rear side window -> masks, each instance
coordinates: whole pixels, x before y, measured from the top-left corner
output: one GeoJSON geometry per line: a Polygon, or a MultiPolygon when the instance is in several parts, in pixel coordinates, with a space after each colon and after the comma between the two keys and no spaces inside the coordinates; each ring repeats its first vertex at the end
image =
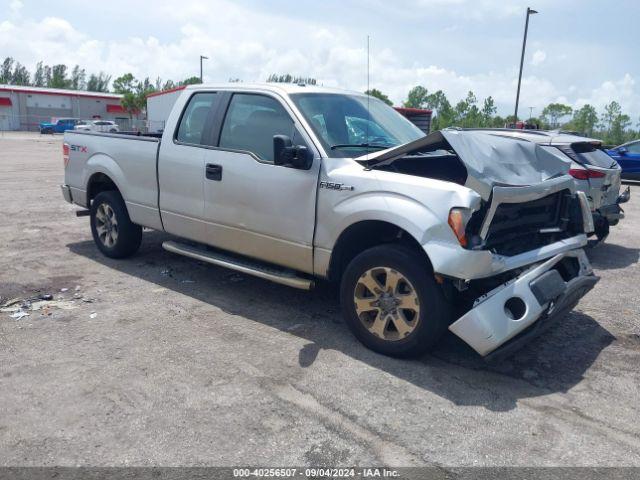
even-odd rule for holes
{"type": "Polygon", "coordinates": [[[222,148],[247,151],[251,152],[264,161],[273,162],[273,135],[286,135],[294,138],[294,122],[281,104],[273,98],[264,95],[248,94],[234,94],[229,105],[221,133],[219,145],[222,148]]]}
{"type": "Polygon", "coordinates": [[[615,165],[615,161],[604,151],[587,142],[573,143],[571,147],[579,159],[579,163],[603,168],[611,168],[615,165]]]}
{"type": "Polygon", "coordinates": [[[213,92],[197,93],[192,96],[182,116],[176,137],[179,142],[198,145],[207,145],[207,132],[205,128],[209,114],[215,105],[217,93],[213,92]]]}

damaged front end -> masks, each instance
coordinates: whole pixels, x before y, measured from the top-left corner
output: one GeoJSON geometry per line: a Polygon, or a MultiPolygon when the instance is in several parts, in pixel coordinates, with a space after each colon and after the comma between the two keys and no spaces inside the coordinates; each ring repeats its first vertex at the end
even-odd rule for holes
{"type": "Polygon", "coordinates": [[[585,233],[594,230],[586,195],[582,192],[573,193],[568,185],[559,179],[547,185],[548,191],[519,187],[495,187],[491,201],[473,215],[466,227],[468,243],[464,257],[468,263],[464,265],[458,264],[458,277],[451,282],[460,297],[467,300],[467,311],[448,328],[483,356],[491,354],[492,359],[510,353],[541,332],[554,321],[564,316],[598,281],[582,248],[587,242],[585,233]],[[486,268],[477,268],[484,260],[486,268]]]}
{"type": "Polygon", "coordinates": [[[494,358],[509,354],[569,312],[578,302],[600,280],[593,273],[584,250],[578,249],[559,254],[540,264],[532,267],[505,283],[484,294],[475,300],[471,309],[452,324],[448,328],[482,356],[490,354],[494,358]]]}
{"type": "Polygon", "coordinates": [[[448,220],[456,242],[427,240],[423,247],[430,259],[435,273],[456,305],[465,305],[449,329],[483,356],[497,357],[509,353],[567,313],[598,281],[582,248],[588,243],[586,234],[594,230],[593,220],[586,194],[576,191],[572,178],[567,175],[569,162],[534,143],[476,131],[444,130],[402,146],[370,156],[367,160],[369,167],[413,175],[427,176],[461,184],[477,192],[482,198],[481,207],[473,211],[453,207],[448,220]]]}

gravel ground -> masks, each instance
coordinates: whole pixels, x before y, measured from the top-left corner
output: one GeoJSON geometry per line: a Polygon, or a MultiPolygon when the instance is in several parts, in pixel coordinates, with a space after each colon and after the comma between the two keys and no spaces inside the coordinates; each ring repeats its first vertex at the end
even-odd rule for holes
{"type": "Polygon", "coordinates": [[[64,202],[58,186],[63,180],[60,137],[5,133],[0,136],[0,294],[4,299],[52,294],[60,307],[43,308],[19,320],[0,312],[0,465],[304,465],[485,466],[508,465],[533,466],[640,466],[640,431],[637,401],[640,397],[640,241],[640,188],[634,186],[625,221],[613,229],[606,243],[588,252],[601,281],[566,319],[512,357],[496,365],[488,365],[451,334],[434,353],[418,361],[393,360],[368,351],[351,336],[342,322],[334,295],[328,288],[306,293],[183,258],[161,249],[164,234],[146,231],[140,253],[122,262],[101,257],[92,241],[87,217],[75,217],[75,208],[64,202]]]}

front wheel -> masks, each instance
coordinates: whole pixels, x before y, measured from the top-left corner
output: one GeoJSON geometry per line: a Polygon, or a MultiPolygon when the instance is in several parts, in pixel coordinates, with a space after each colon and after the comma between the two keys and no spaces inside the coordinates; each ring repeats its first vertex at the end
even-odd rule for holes
{"type": "Polygon", "coordinates": [[[355,257],[346,268],[341,281],[340,293],[342,310],[346,323],[355,336],[367,347],[379,353],[399,357],[413,357],[421,355],[430,350],[445,332],[451,317],[450,306],[433,276],[433,272],[419,253],[400,245],[381,245],[367,250],[355,257]]]}
{"type": "Polygon", "coordinates": [[[97,246],[104,255],[111,258],[122,258],[130,256],[137,251],[141,243],[142,233],[142,227],[131,222],[123,199],[118,191],[106,191],[98,194],[92,202],[90,213],[92,235],[97,246]]]}

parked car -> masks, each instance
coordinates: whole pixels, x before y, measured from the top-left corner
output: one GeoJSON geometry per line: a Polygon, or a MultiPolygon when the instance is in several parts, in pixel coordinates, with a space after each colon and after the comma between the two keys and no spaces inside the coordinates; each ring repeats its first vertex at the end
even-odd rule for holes
{"type": "Polygon", "coordinates": [[[603,240],[609,235],[609,227],[617,224],[625,215],[620,205],[630,200],[630,188],[621,193],[621,170],[619,164],[603,151],[601,140],[579,136],[572,133],[554,131],[497,129],[488,129],[484,131],[498,135],[502,135],[529,141],[550,149],[555,153],[571,160],[568,172],[574,179],[578,190],[586,193],[592,211],[595,227],[594,234],[598,242],[603,240]]]}
{"type": "Polygon", "coordinates": [[[104,132],[115,133],[119,132],[118,126],[114,121],[104,120],[83,120],[75,125],[74,130],[79,130],[99,132],[104,132]]]}
{"type": "Polygon", "coordinates": [[[606,151],[620,166],[622,170],[622,178],[630,180],[640,180],[640,140],[635,140],[606,151]]]}
{"type": "Polygon", "coordinates": [[[380,353],[397,356],[416,356],[433,347],[448,328],[482,355],[504,356],[569,312],[597,281],[582,248],[594,226],[587,198],[567,173],[569,160],[532,142],[524,142],[479,132],[449,129],[426,135],[386,104],[363,94],[314,86],[229,84],[188,86],[175,103],[162,135],[117,135],[78,131],[66,132],[63,146],[65,182],[61,189],[65,200],[89,210],[91,231],[98,249],[107,257],[122,258],[134,254],[140,246],[143,227],[164,231],[184,240],[165,240],[165,250],[300,289],[312,289],[316,278],[337,283],[345,322],[361,343],[380,353]],[[368,134],[359,127],[368,121],[375,125],[368,134]]]}
{"type": "Polygon", "coordinates": [[[75,126],[80,120],[76,118],[61,118],[54,122],[43,122],[39,123],[40,133],[43,134],[63,133],[68,130],[73,130],[75,126]]]}

